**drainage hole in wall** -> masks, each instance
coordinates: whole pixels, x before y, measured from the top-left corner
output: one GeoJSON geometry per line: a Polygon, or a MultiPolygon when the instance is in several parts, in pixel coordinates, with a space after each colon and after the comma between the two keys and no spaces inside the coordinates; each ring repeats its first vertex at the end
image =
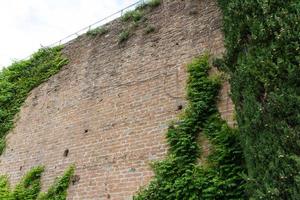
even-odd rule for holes
{"type": "Polygon", "coordinates": [[[79,182],[80,178],[80,176],[78,175],[74,175],[71,180],[72,184],[74,185],[79,182]]]}
{"type": "Polygon", "coordinates": [[[69,153],[69,149],[66,149],[64,152],[63,156],[66,157],[67,157],[69,153]]]}
{"type": "Polygon", "coordinates": [[[177,106],[177,109],[178,111],[183,109],[183,104],[182,106],[181,104],[177,106]]]}

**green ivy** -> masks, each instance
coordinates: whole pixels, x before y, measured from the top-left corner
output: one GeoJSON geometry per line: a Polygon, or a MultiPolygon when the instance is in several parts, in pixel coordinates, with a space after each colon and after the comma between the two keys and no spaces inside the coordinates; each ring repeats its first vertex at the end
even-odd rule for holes
{"type": "Polygon", "coordinates": [[[229,73],[233,99],[237,114],[237,120],[240,131],[240,136],[248,174],[247,179],[247,189],[251,199],[300,199],[300,71],[300,0],[218,0],[223,12],[225,40],[227,50],[222,67],[229,73]]]}
{"type": "Polygon", "coordinates": [[[19,111],[21,106],[26,99],[30,91],[45,81],[51,76],[59,71],[61,67],[67,63],[67,59],[62,56],[61,51],[62,47],[57,47],[53,48],[48,48],[42,49],[32,55],[30,59],[13,63],[12,65],[7,68],[3,69],[0,73],[0,156],[5,148],[5,137],[9,131],[13,128],[13,121],[15,116],[19,111]]]}
{"type": "Polygon", "coordinates": [[[206,55],[193,60],[188,66],[189,76],[187,86],[187,98],[189,103],[183,115],[178,121],[171,124],[167,132],[167,141],[169,145],[169,151],[166,159],[153,164],[155,175],[149,186],[141,190],[133,199],[138,200],[187,200],[210,199],[242,199],[245,197],[244,190],[244,181],[241,175],[243,172],[243,159],[238,140],[236,130],[229,128],[227,124],[221,119],[217,111],[216,102],[220,86],[220,79],[209,76],[209,69],[208,56],[206,55]],[[198,139],[201,134],[209,140],[213,147],[210,154],[206,160],[206,163],[201,165],[197,163],[201,153],[201,148],[198,147],[198,139]]]}
{"type": "Polygon", "coordinates": [[[15,200],[27,200],[36,199],[41,188],[41,176],[44,170],[44,168],[42,167],[38,167],[34,168],[25,175],[20,182],[15,188],[15,189],[12,193],[12,199],[15,200]]]}
{"type": "Polygon", "coordinates": [[[10,187],[9,185],[8,178],[5,176],[0,176],[0,199],[11,200],[12,200],[12,195],[10,191],[10,187]]]}
{"type": "Polygon", "coordinates": [[[11,190],[6,176],[0,176],[0,199],[7,200],[65,200],[67,195],[67,190],[72,177],[74,173],[74,167],[72,166],[67,169],[63,176],[57,179],[55,183],[50,188],[46,193],[40,193],[41,187],[41,178],[44,168],[39,166],[32,169],[28,172],[16,186],[12,192],[11,190]]]}
{"type": "Polygon", "coordinates": [[[46,193],[40,193],[38,200],[65,200],[67,196],[67,190],[74,173],[74,166],[71,166],[64,174],[62,177],[57,178],[54,184],[50,187],[46,193]]]}

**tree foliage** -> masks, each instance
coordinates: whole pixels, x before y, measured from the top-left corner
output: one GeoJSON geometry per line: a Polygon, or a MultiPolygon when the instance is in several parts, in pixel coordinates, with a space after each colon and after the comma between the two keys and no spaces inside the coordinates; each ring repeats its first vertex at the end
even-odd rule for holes
{"type": "Polygon", "coordinates": [[[240,135],[248,173],[247,182],[247,188],[251,198],[256,199],[300,199],[300,100],[300,0],[288,0],[284,1],[278,0],[218,0],[223,12],[225,40],[227,52],[222,66],[230,75],[231,79],[232,97],[236,108],[238,125],[240,130],[240,135]]]}

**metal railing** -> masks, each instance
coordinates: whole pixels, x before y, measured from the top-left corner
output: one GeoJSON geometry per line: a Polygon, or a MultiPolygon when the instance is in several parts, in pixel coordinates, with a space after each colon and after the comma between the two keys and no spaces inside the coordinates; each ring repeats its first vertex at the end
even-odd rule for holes
{"type": "Polygon", "coordinates": [[[85,27],[63,38],[51,44],[46,46],[41,46],[44,47],[53,47],[59,45],[64,44],[70,41],[87,32],[93,29],[104,25],[119,17],[122,17],[123,14],[128,11],[133,10],[138,6],[143,5],[145,4],[145,0],[140,0],[134,3],[108,16],[85,27]]]}
{"type": "MultiPolygon", "coordinates": [[[[55,46],[64,44],[72,40],[77,38],[79,36],[84,34],[93,29],[104,25],[110,22],[119,17],[122,17],[124,13],[133,10],[139,6],[145,5],[147,2],[147,0],[140,0],[136,2],[114,13],[85,27],[53,43],[49,45],[45,46],[41,44],[41,48],[44,49],[50,48],[55,46]]],[[[30,58],[32,54],[22,59],[17,59],[20,60],[26,60],[30,58]]]]}

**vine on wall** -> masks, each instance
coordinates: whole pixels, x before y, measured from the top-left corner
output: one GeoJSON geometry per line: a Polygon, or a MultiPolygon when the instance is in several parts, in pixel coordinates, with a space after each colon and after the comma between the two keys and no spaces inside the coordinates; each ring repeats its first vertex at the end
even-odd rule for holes
{"type": "Polygon", "coordinates": [[[224,16],[224,30],[227,53],[221,66],[229,73],[233,99],[237,113],[237,120],[240,131],[240,135],[248,173],[247,182],[247,189],[251,199],[300,199],[300,71],[300,0],[259,0],[218,0],[224,16]]]}
{"type": "Polygon", "coordinates": [[[138,200],[153,199],[158,200],[171,200],[178,199],[182,200],[205,199],[242,199],[245,197],[244,190],[244,181],[240,174],[244,172],[243,165],[243,159],[237,136],[237,131],[228,127],[228,126],[220,117],[217,110],[216,102],[221,81],[218,77],[213,77],[209,76],[209,69],[208,56],[206,55],[195,59],[188,66],[188,70],[189,76],[187,86],[187,98],[189,103],[183,115],[178,121],[171,124],[167,132],[167,141],[169,145],[169,151],[166,159],[153,164],[153,168],[155,173],[155,177],[148,186],[140,191],[133,199],[138,200]],[[201,154],[201,147],[199,147],[197,142],[199,135],[205,135],[213,146],[213,148],[204,165],[197,164],[197,161],[201,154]]]}
{"type": "Polygon", "coordinates": [[[49,189],[47,192],[40,192],[41,188],[41,177],[45,167],[38,166],[30,170],[21,180],[16,186],[14,190],[11,190],[8,180],[7,176],[0,176],[0,199],[11,200],[65,200],[67,195],[67,190],[72,177],[74,173],[74,167],[72,166],[67,169],[62,177],[57,178],[55,182],[49,189]]]}
{"type": "Polygon", "coordinates": [[[31,90],[39,85],[53,75],[59,71],[61,67],[65,65],[68,62],[67,59],[62,56],[61,51],[62,47],[56,47],[50,48],[42,49],[32,55],[30,59],[13,63],[12,65],[7,68],[3,69],[0,73],[0,156],[5,148],[5,137],[9,131],[13,128],[13,121],[15,116],[19,111],[22,104],[23,104],[31,90]]]}

